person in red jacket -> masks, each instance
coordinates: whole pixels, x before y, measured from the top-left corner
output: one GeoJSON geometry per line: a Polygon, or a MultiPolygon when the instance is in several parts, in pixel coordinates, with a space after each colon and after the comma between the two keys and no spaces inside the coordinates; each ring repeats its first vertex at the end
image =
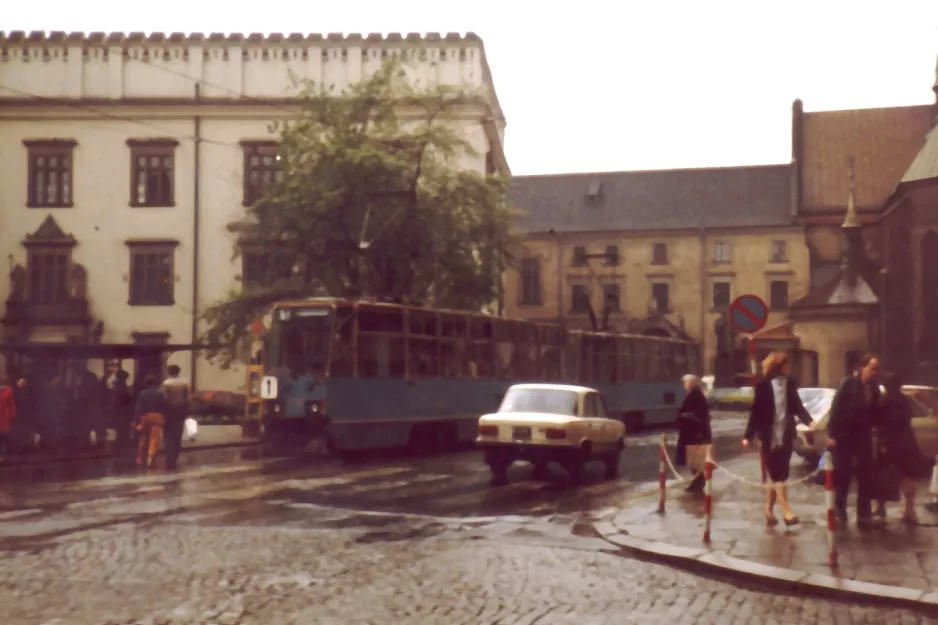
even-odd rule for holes
{"type": "Polygon", "coordinates": [[[7,438],[12,429],[13,422],[16,416],[16,407],[14,399],[14,390],[8,383],[5,375],[0,374],[0,460],[5,452],[7,438]]]}

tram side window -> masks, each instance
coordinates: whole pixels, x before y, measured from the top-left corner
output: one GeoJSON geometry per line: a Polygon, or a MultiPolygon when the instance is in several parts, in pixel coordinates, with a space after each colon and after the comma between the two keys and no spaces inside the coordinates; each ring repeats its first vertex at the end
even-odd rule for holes
{"type": "Polygon", "coordinates": [[[580,367],[578,381],[583,384],[588,384],[594,382],[595,372],[595,364],[593,361],[593,355],[595,351],[594,340],[591,335],[581,335],[579,361],[580,367]]]}
{"type": "Polygon", "coordinates": [[[521,379],[531,381],[538,380],[538,335],[536,326],[522,323],[516,325],[516,339],[514,355],[514,367],[516,375],[521,379]]]}
{"type": "Polygon", "coordinates": [[[493,340],[493,327],[491,319],[470,318],[469,326],[470,336],[467,346],[467,373],[470,378],[489,379],[494,377],[495,359],[495,346],[493,340]]]}
{"type": "Polygon", "coordinates": [[[540,354],[540,378],[545,381],[559,381],[563,379],[563,358],[565,338],[565,332],[559,328],[543,327],[541,331],[540,354]]]}
{"type": "Polygon", "coordinates": [[[633,364],[636,375],[636,380],[644,382],[649,380],[648,359],[649,342],[647,338],[637,337],[632,341],[633,355],[633,364]]]}
{"type": "Polygon", "coordinates": [[[515,369],[515,323],[506,321],[493,321],[495,344],[495,363],[496,367],[495,374],[498,379],[509,380],[513,380],[517,378],[517,372],[515,369]]]}
{"type": "Polygon", "coordinates": [[[440,348],[441,364],[441,369],[440,373],[443,378],[452,379],[466,376],[470,373],[466,370],[466,344],[467,322],[466,318],[460,315],[440,314],[441,342],[440,348]]]}
{"type": "Polygon", "coordinates": [[[340,308],[336,309],[335,330],[333,338],[330,374],[333,377],[350,377],[354,375],[354,346],[353,342],[355,317],[355,311],[351,308],[340,308]]]}
{"type": "Polygon", "coordinates": [[[440,371],[439,362],[438,322],[436,314],[428,311],[410,310],[408,316],[409,335],[408,340],[409,355],[408,376],[424,378],[439,376],[440,371]]]}
{"type": "Polygon", "coordinates": [[[404,324],[403,312],[400,308],[361,307],[359,311],[359,337],[358,341],[359,377],[402,378],[405,374],[405,361],[404,324]]]}
{"type": "Polygon", "coordinates": [[[624,382],[634,381],[635,375],[633,360],[633,339],[629,338],[619,338],[617,347],[618,355],[617,381],[624,382]]]}
{"type": "Polygon", "coordinates": [[[648,357],[648,361],[649,381],[660,381],[662,378],[662,344],[658,341],[653,340],[649,342],[648,357]]]}
{"type": "Polygon", "coordinates": [[[616,377],[616,342],[613,336],[598,336],[594,338],[593,364],[593,381],[597,383],[610,383],[615,381],[616,377]]]}
{"type": "Polygon", "coordinates": [[[571,380],[580,380],[580,346],[582,335],[575,333],[569,333],[567,337],[564,348],[564,368],[565,378],[571,380]]]}

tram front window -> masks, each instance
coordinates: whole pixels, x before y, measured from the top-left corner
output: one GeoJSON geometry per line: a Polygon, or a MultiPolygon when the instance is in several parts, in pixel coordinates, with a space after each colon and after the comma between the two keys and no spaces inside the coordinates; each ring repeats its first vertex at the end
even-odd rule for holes
{"type": "Polygon", "coordinates": [[[271,364],[288,370],[292,376],[310,375],[317,379],[325,376],[328,368],[333,321],[332,309],[326,308],[282,308],[275,311],[270,336],[269,358],[271,364]]]}

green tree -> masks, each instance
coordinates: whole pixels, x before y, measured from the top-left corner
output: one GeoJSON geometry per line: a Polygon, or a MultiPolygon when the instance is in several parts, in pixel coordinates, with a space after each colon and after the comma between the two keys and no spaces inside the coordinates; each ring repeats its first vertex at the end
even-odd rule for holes
{"type": "Polygon", "coordinates": [[[484,97],[447,87],[419,88],[408,82],[404,65],[392,60],[370,77],[336,95],[309,81],[298,82],[301,96],[297,116],[272,128],[279,136],[280,176],[243,219],[229,226],[237,236],[233,261],[248,247],[262,247],[266,274],[262,286],[247,284],[206,311],[205,343],[221,347],[212,354],[228,365],[252,320],[264,315],[275,301],[315,296],[368,297],[400,303],[475,310],[501,296],[502,276],[516,241],[510,232],[515,216],[506,199],[506,178],[465,168],[466,159],[483,159],[459,130],[458,121],[489,110],[484,97]]]}

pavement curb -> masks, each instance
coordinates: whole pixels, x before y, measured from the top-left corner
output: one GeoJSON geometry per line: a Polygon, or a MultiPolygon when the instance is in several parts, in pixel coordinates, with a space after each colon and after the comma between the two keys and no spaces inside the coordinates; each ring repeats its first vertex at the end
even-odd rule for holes
{"type": "Polygon", "coordinates": [[[601,538],[642,560],[669,565],[703,575],[719,577],[776,588],[784,592],[795,592],[842,600],[861,600],[865,602],[932,612],[938,611],[938,592],[913,589],[904,587],[841,579],[833,576],[776,567],[733,557],[721,551],[713,551],[704,546],[698,548],[673,545],[663,542],[640,539],[621,531],[610,521],[593,522],[593,527],[601,538]]]}

